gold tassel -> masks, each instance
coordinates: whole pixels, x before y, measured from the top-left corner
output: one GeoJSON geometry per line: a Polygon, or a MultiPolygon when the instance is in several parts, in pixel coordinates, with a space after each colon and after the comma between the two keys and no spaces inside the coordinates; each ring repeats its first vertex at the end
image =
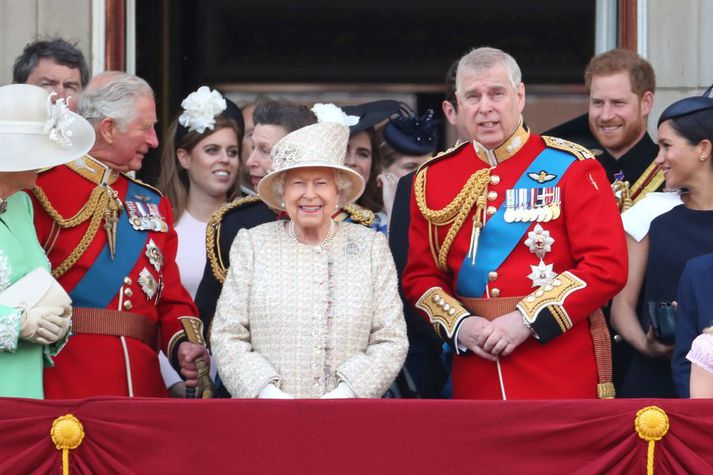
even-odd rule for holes
{"type": "Polygon", "coordinates": [[[665,411],[656,406],[648,406],[636,412],[635,425],[635,429],[640,438],[648,442],[647,457],[647,475],[654,475],[654,459],[655,441],[661,440],[667,433],[669,429],[669,420],[665,411]]]}
{"type": "Polygon", "coordinates": [[[469,250],[467,256],[471,261],[471,265],[474,265],[475,263],[480,232],[483,225],[481,217],[486,204],[486,196],[482,193],[476,200],[476,209],[472,217],[472,231],[469,250]]]}
{"type": "Polygon", "coordinates": [[[107,186],[106,187],[107,193],[109,198],[104,211],[104,222],[103,227],[106,233],[111,258],[114,259],[116,250],[116,237],[119,215],[123,208],[123,206],[116,191],[107,186]]]}

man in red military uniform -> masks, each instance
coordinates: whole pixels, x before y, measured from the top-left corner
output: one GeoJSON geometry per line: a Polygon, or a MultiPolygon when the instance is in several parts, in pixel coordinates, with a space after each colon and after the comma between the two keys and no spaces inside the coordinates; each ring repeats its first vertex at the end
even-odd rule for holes
{"type": "Polygon", "coordinates": [[[436,331],[456,348],[452,371],[453,397],[477,399],[520,399],[613,397],[609,340],[600,308],[626,283],[627,267],[625,239],[617,207],[603,169],[587,150],[570,142],[534,134],[522,122],[525,94],[519,67],[511,56],[494,48],[479,48],[465,55],[459,62],[456,84],[458,104],[464,115],[473,141],[457,146],[423,165],[415,180],[412,194],[409,256],[403,279],[406,296],[429,319],[436,331]]]}
{"type": "Polygon", "coordinates": [[[160,345],[169,356],[182,360],[192,378],[195,358],[207,355],[201,346],[186,342],[179,317],[198,315],[188,292],[181,285],[175,259],[177,244],[170,204],[158,191],[124,174],[140,168],[144,154],[159,145],[153,125],[156,121],[154,96],[150,86],[140,78],[123,73],[110,72],[98,75],[90,83],[80,100],[79,111],[94,127],[97,139],[89,154],[71,163],[41,173],[34,191],[35,223],[39,239],[51,262],[54,274],[73,299],[72,336],[53,367],[45,372],[44,382],[46,398],[77,398],[101,395],[167,396],[159,369],[157,349],[160,345]]]}

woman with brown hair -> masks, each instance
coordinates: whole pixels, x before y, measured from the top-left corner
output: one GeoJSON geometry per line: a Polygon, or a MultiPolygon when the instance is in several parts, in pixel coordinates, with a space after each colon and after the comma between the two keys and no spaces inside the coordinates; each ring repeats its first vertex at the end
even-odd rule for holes
{"type": "Polygon", "coordinates": [[[182,283],[194,298],[205,267],[205,236],[206,226],[213,213],[225,203],[231,200],[240,192],[239,171],[240,146],[244,127],[242,115],[236,105],[216,91],[203,86],[188,96],[182,103],[183,110],[180,116],[174,120],[167,132],[161,158],[161,171],[159,177],[159,189],[166,194],[172,204],[179,242],[176,260],[180,270],[182,283]]]}

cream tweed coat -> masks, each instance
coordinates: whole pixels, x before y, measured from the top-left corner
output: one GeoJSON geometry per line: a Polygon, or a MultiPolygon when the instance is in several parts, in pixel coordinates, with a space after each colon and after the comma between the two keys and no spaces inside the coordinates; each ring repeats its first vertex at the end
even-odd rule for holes
{"type": "Polygon", "coordinates": [[[333,239],[323,247],[301,244],[288,234],[285,222],[272,222],[239,232],[230,250],[230,267],[217,307],[211,333],[212,350],[222,379],[233,396],[253,398],[271,381],[282,390],[298,398],[317,398],[335,388],[339,382],[345,381],[358,397],[380,397],[396,377],[405,359],[408,345],[401,301],[398,293],[395,266],[384,235],[352,223],[338,223],[333,239]]]}

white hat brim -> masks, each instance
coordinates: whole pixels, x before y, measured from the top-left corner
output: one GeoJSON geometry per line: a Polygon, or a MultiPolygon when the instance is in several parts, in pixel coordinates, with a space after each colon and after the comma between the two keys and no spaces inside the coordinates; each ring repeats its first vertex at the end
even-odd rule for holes
{"type": "Polygon", "coordinates": [[[282,175],[292,170],[304,168],[328,168],[342,172],[343,176],[351,182],[351,188],[344,194],[340,194],[339,199],[339,203],[342,207],[355,201],[361,196],[365,188],[365,182],[359,173],[349,167],[330,164],[323,161],[304,161],[271,172],[261,179],[257,187],[258,194],[262,201],[274,209],[282,209],[281,205],[283,198],[278,192],[276,187],[277,179],[282,175]]]}
{"type": "Polygon", "coordinates": [[[59,144],[53,142],[45,128],[52,112],[49,107],[50,95],[47,91],[37,86],[26,84],[12,84],[0,87],[0,171],[12,172],[42,169],[70,162],[89,152],[94,145],[95,133],[91,124],[79,115],[63,107],[56,112],[62,115],[62,131],[64,136],[69,138],[70,144],[59,144]]]}
{"type": "Polygon", "coordinates": [[[56,166],[70,162],[84,155],[93,147],[95,139],[95,132],[92,126],[80,116],[73,114],[77,116],[68,129],[72,131],[71,140],[71,145],[61,146],[52,142],[46,134],[25,134],[0,132],[0,142],[2,146],[0,150],[0,171],[7,172],[34,170],[56,166]]]}

